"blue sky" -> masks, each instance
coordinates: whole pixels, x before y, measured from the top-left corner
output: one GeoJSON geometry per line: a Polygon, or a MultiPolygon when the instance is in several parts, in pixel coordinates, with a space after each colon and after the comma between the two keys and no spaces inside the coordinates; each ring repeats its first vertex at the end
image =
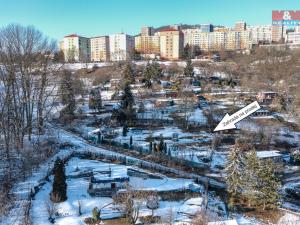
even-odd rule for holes
{"type": "Polygon", "coordinates": [[[0,26],[4,26],[10,23],[18,23],[24,25],[33,25],[50,37],[60,40],[65,34],[76,33],[86,36],[92,36],[123,32],[131,34],[137,34],[142,26],[146,25],[157,26],[180,23],[192,24],[209,23],[233,26],[235,21],[245,21],[252,25],[257,24],[271,24],[271,14],[272,10],[300,10],[300,0],[0,0],[1,9],[0,14],[0,26]]]}

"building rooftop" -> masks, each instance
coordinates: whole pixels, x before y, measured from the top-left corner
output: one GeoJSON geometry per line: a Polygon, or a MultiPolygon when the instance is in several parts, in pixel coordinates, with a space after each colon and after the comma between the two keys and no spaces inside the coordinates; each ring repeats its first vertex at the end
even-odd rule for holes
{"type": "Polygon", "coordinates": [[[99,177],[95,176],[92,180],[92,183],[104,183],[119,182],[129,182],[129,178],[128,176],[124,177],[99,177]]]}
{"type": "Polygon", "coordinates": [[[77,34],[71,34],[64,37],[67,38],[72,37],[76,37],[87,38],[82,36],[81,36],[77,34]]]}
{"type": "Polygon", "coordinates": [[[272,150],[270,151],[259,151],[256,153],[258,158],[262,158],[260,159],[267,158],[280,157],[283,155],[279,153],[280,152],[276,150],[272,150]]]}
{"type": "Polygon", "coordinates": [[[157,31],[160,32],[165,32],[178,31],[177,29],[173,28],[164,28],[164,29],[157,31]]]}
{"type": "Polygon", "coordinates": [[[238,225],[237,221],[235,220],[228,220],[224,221],[219,221],[213,222],[209,222],[208,225],[238,225]]]}
{"type": "Polygon", "coordinates": [[[110,36],[106,35],[101,35],[103,36],[98,36],[90,37],[90,39],[97,38],[107,37],[108,38],[110,36]]]}
{"type": "Polygon", "coordinates": [[[79,35],[75,34],[71,34],[66,36],[65,37],[65,38],[70,37],[79,37],[79,35]]]}

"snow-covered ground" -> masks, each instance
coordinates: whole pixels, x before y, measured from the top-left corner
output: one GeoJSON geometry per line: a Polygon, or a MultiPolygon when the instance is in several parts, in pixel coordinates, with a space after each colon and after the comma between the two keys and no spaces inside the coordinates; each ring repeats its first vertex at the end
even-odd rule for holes
{"type": "MultiPolygon", "coordinates": [[[[82,221],[87,217],[91,217],[92,208],[96,207],[100,208],[113,202],[112,198],[90,196],[87,192],[89,182],[89,178],[67,178],[67,194],[68,198],[65,202],[56,204],[58,215],[55,224],[62,225],[71,224],[77,225],[86,224],[82,221]],[[81,202],[82,215],[78,216],[78,203],[81,202]]],[[[177,178],[178,179],[163,176],[163,179],[145,179],[137,177],[130,177],[129,183],[134,189],[141,190],[166,191],[184,190],[189,188],[191,185],[198,186],[191,181],[193,180],[177,178]]],[[[123,165],[110,164],[94,160],[89,160],[76,158],[72,158],[68,163],[66,167],[66,175],[67,175],[75,171],[83,171],[87,169],[91,169],[95,172],[104,171],[110,168],[112,172],[111,177],[118,177],[127,176],[127,168],[131,168],[123,165]]],[[[173,207],[175,218],[180,220],[184,217],[180,214],[183,212],[195,213],[201,208],[202,198],[193,198],[187,201],[161,201],[159,209],[155,210],[155,215],[163,216],[167,214],[172,207],[173,207]]],[[[49,204],[49,194],[51,191],[51,182],[47,182],[38,193],[35,197],[32,203],[32,214],[33,224],[40,225],[46,225],[51,224],[48,220],[47,208],[46,205],[49,204]]],[[[121,212],[117,210],[115,205],[111,204],[103,209],[101,212],[101,218],[113,218],[121,215],[121,212]]],[[[151,211],[144,206],[141,211],[141,215],[151,215],[151,211]]]]}

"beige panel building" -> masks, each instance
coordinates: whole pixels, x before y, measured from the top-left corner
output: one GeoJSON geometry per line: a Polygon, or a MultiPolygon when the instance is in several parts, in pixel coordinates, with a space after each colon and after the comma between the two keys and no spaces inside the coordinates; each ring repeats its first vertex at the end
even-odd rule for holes
{"type": "Polygon", "coordinates": [[[159,54],[160,52],[160,37],[157,35],[153,35],[155,36],[139,36],[135,37],[135,49],[138,53],[143,54],[159,54]]]}
{"type": "Polygon", "coordinates": [[[279,43],[279,42],[283,43],[284,41],[285,34],[286,32],[286,28],[283,26],[278,26],[274,25],[276,26],[273,25],[272,28],[272,42],[276,42],[279,43]]]}
{"type": "Polygon", "coordinates": [[[110,61],[110,56],[109,51],[110,53],[109,46],[109,36],[101,36],[97,37],[94,37],[90,39],[91,45],[91,61],[94,62],[110,61]]]}
{"type": "Polygon", "coordinates": [[[247,49],[251,48],[251,33],[248,31],[244,31],[222,30],[211,32],[203,32],[199,29],[188,29],[182,31],[184,35],[184,45],[189,44],[190,46],[199,47],[200,50],[205,51],[212,51],[233,50],[247,49]]]}
{"type": "Polygon", "coordinates": [[[182,30],[182,31],[184,38],[184,46],[188,45],[187,44],[191,46],[199,46],[200,44],[200,37],[202,32],[201,29],[197,28],[195,29],[188,29],[182,30]]]}
{"type": "Polygon", "coordinates": [[[234,30],[237,31],[245,31],[246,29],[246,22],[242,21],[240,22],[236,22],[235,25],[234,30]]]}
{"type": "Polygon", "coordinates": [[[60,45],[61,50],[64,52],[65,60],[65,61],[70,62],[89,62],[90,60],[90,39],[85,37],[79,36],[76,34],[70,34],[72,35],[65,36],[61,44],[60,45]]]}
{"type": "Polygon", "coordinates": [[[160,38],[160,55],[162,59],[171,60],[177,60],[181,58],[183,51],[184,46],[183,33],[180,31],[172,28],[168,28],[160,31],[157,33],[160,38]]]}
{"type": "Polygon", "coordinates": [[[225,34],[227,34],[226,41],[225,49],[228,50],[234,50],[251,49],[252,47],[251,35],[250,31],[230,31],[225,34]]]}

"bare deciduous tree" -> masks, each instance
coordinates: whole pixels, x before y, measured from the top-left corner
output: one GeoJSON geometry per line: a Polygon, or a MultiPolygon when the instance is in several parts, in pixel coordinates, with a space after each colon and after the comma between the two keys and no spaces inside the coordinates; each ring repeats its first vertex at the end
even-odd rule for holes
{"type": "Polygon", "coordinates": [[[114,198],[114,202],[120,206],[121,207],[120,209],[124,212],[129,224],[135,224],[139,218],[141,206],[144,204],[147,199],[148,193],[142,191],[138,191],[134,190],[131,186],[127,185],[126,186],[126,191],[118,195],[114,198]]]}
{"type": "MultiPolygon", "coordinates": [[[[8,172],[7,181],[19,175],[14,160],[20,162],[21,154],[25,144],[28,145],[33,145],[32,136],[34,133],[38,136],[44,133],[45,121],[51,109],[53,99],[52,92],[55,86],[51,83],[56,72],[61,66],[52,65],[52,58],[56,50],[56,42],[50,40],[39,31],[30,26],[26,27],[13,24],[0,29],[0,125],[0,152],[1,158],[6,162],[0,165],[8,172]]],[[[0,190],[3,184],[1,182],[0,190]]],[[[38,138],[33,141],[36,142],[38,138]]]]}

